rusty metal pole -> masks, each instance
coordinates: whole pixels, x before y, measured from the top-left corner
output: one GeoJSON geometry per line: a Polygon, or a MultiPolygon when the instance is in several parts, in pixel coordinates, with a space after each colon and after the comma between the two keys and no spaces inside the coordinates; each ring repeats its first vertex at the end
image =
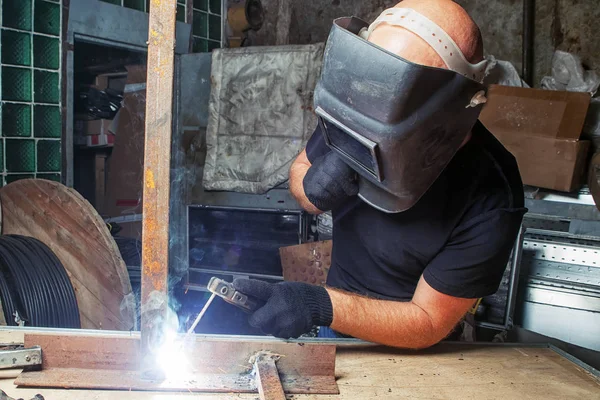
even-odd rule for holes
{"type": "Polygon", "coordinates": [[[148,52],[146,95],[146,110],[143,204],[141,312],[141,353],[144,358],[151,354],[161,342],[168,313],[168,284],[169,221],[170,168],[172,127],[175,35],[176,19],[176,0],[151,0],[149,14],[148,52]]]}

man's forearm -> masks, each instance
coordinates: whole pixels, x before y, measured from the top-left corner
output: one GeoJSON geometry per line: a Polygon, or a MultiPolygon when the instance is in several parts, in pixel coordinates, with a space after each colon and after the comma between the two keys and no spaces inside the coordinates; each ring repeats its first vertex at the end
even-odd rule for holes
{"type": "Polygon", "coordinates": [[[403,302],[379,300],[363,297],[329,288],[328,289],[333,307],[333,320],[331,328],[339,332],[361,339],[396,347],[417,349],[432,346],[448,335],[450,329],[436,327],[434,323],[426,311],[413,302],[403,302]]]}
{"type": "Polygon", "coordinates": [[[312,214],[320,214],[324,211],[320,210],[311,203],[306,196],[303,186],[303,180],[310,166],[304,163],[294,162],[290,169],[289,177],[290,191],[292,195],[303,209],[312,214]]]}

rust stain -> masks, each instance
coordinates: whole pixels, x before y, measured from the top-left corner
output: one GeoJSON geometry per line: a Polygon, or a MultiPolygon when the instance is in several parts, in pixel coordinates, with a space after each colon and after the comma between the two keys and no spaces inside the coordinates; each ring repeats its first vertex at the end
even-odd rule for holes
{"type": "Polygon", "coordinates": [[[155,183],[153,171],[150,169],[146,169],[145,178],[146,187],[152,189],[156,188],[155,187],[155,183]]]}

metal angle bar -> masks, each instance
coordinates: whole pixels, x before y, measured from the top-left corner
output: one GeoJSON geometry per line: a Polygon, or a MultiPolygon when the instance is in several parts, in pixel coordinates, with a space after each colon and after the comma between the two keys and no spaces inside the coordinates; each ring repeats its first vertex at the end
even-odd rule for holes
{"type": "Polygon", "coordinates": [[[172,125],[176,14],[176,0],[151,1],[149,19],[145,139],[143,205],[141,311],[141,350],[144,355],[149,355],[158,343],[152,343],[154,338],[162,338],[162,324],[167,321],[168,301],[169,220],[170,172],[172,125]],[[159,300],[151,303],[152,298],[159,300]]]}
{"type": "Polygon", "coordinates": [[[577,358],[563,350],[557,347],[552,344],[548,344],[548,348],[555,352],[561,356],[575,364],[579,367],[583,369],[587,372],[596,377],[600,379],[600,371],[577,358]]]}

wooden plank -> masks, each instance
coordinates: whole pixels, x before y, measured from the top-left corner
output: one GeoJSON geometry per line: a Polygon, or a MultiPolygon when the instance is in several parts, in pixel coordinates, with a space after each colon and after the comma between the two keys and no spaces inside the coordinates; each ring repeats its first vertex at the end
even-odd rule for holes
{"type": "Polygon", "coordinates": [[[169,239],[170,172],[173,102],[175,33],[177,0],[172,0],[151,1],[149,16],[148,53],[145,126],[142,247],[141,319],[142,345],[143,352],[150,355],[155,338],[163,338],[164,322],[168,320],[168,292],[169,239]]]}
{"type": "Polygon", "coordinates": [[[3,234],[18,234],[36,238],[44,243],[53,251],[63,264],[74,288],[80,312],[82,328],[116,330],[130,330],[133,326],[133,309],[126,315],[122,314],[121,305],[125,296],[133,296],[127,271],[118,249],[104,222],[92,206],[75,191],[59,183],[40,179],[29,179],[14,182],[0,189],[0,200],[3,206],[3,234]]]}
{"type": "Polygon", "coordinates": [[[42,371],[22,373],[15,383],[24,386],[138,390],[186,390],[202,392],[257,392],[256,382],[251,375],[254,357],[258,353],[274,354],[279,358],[278,367],[284,390],[288,393],[317,393],[332,394],[339,393],[335,379],[335,345],[325,344],[302,344],[266,339],[262,341],[238,341],[211,339],[198,339],[186,345],[179,358],[174,358],[174,365],[188,365],[185,369],[162,381],[154,381],[144,378],[139,369],[141,357],[139,334],[123,335],[82,335],[75,333],[61,334],[25,334],[25,346],[34,343],[42,347],[43,355],[42,371]]]}
{"type": "Polygon", "coordinates": [[[284,280],[291,281],[305,282],[317,285],[324,285],[326,281],[331,263],[332,245],[332,240],[315,242],[279,248],[281,258],[284,280]]]}
{"type": "MultiPolygon", "coordinates": [[[[299,396],[298,399],[326,400],[403,399],[486,400],[531,399],[559,400],[570,399],[600,399],[600,381],[585,370],[548,348],[505,345],[488,346],[481,344],[454,345],[444,343],[426,351],[406,351],[380,347],[338,347],[336,372],[340,395],[299,396]]],[[[164,398],[165,394],[152,397],[150,393],[129,391],[71,391],[48,388],[39,389],[17,388],[12,384],[12,380],[0,380],[0,387],[14,398],[30,398],[38,392],[50,399],[73,400],[140,400],[150,398],[164,398]]],[[[202,400],[256,400],[256,394],[220,393],[215,395],[203,395],[202,400]]],[[[178,400],[196,399],[198,395],[184,391],[176,394],[178,400]]],[[[10,342],[21,339],[23,332],[13,331],[12,337],[4,336],[1,340],[10,342]]]]}
{"type": "Polygon", "coordinates": [[[259,395],[261,400],[284,400],[286,399],[282,384],[280,380],[275,362],[271,356],[263,359],[258,359],[255,363],[256,379],[259,395]]]}

